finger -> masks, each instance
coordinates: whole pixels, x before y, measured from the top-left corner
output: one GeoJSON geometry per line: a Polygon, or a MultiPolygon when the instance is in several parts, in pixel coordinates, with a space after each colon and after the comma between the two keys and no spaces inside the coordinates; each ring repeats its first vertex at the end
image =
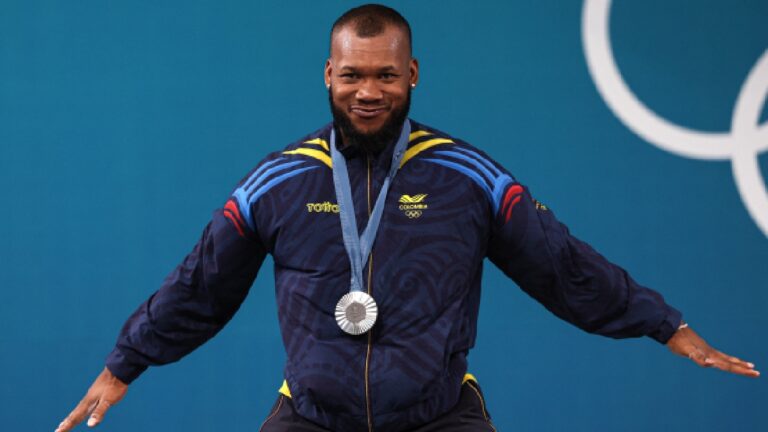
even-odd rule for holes
{"type": "Polygon", "coordinates": [[[93,404],[92,400],[87,394],[86,397],[82,399],[71,413],[61,422],[55,432],[67,432],[83,421],[93,404]]]}
{"type": "Polygon", "coordinates": [[[726,356],[730,362],[746,368],[753,369],[756,367],[753,363],[745,361],[736,357],[730,356],[726,356]]]}
{"type": "Polygon", "coordinates": [[[93,410],[87,423],[88,427],[94,427],[99,424],[102,420],[106,412],[111,406],[109,402],[103,399],[99,401],[99,402],[93,410]]]}
{"type": "Polygon", "coordinates": [[[70,418],[65,418],[58,426],[55,432],[67,432],[71,430],[71,428],[75,426],[69,419],[70,418]]]}
{"type": "Polygon", "coordinates": [[[714,353],[712,355],[725,362],[727,362],[736,366],[748,369],[754,369],[754,364],[743,360],[738,358],[734,356],[729,355],[716,350],[713,350],[714,353]]]}
{"type": "Polygon", "coordinates": [[[731,356],[722,355],[715,362],[715,367],[724,371],[747,376],[756,377],[760,376],[760,372],[756,371],[753,364],[740,360],[735,362],[730,360],[731,356]]]}
{"type": "Polygon", "coordinates": [[[750,377],[756,377],[760,376],[760,372],[748,367],[741,366],[734,363],[728,362],[719,362],[714,365],[715,367],[724,371],[732,373],[750,377]]]}

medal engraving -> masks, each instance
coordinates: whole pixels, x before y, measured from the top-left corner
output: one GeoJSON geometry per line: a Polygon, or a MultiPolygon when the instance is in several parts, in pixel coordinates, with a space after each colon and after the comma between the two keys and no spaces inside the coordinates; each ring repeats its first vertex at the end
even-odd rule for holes
{"type": "Polygon", "coordinates": [[[359,302],[355,302],[346,307],[345,311],[347,319],[352,323],[357,324],[364,319],[366,315],[365,306],[359,302]]]}

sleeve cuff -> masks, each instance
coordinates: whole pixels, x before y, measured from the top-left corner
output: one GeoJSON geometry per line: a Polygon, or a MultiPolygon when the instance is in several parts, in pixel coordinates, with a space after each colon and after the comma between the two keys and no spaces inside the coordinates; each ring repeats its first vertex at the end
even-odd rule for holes
{"type": "Polygon", "coordinates": [[[665,318],[657,328],[657,329],[647,335],[662,344],[666,344],[675,333],[682,322],[682,313],[668,305],[669,312],[665,318]]]}
{"type": "Polygon", "coordinates": [[[126,384],[130,384],[137,378],[147,369],[146,365],[131,363],[123,353],[117,347],[107,356],[106,363],[107,369],[116,377],[126,384]]]}

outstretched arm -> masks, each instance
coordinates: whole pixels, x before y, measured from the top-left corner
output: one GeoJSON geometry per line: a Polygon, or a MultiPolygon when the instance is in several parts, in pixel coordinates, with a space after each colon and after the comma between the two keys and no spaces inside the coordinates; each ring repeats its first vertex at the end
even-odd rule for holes
{"type": "Polygon", "coordinates": [[[246,296],[267,253],[256,235],[241,218],[234,201],[230,200],[225,208],[216,211],[198,243],[182,262],[165,280],[161,288],[137,309],[124,325],[114,349],[107,358],[106,367],[96,379],[83,399],[58,427],[57,432],[67,432],[89,416],[88,425],[92,427],[101,422],[106,411],[124,396],[130,383],[150,366],[170,363],[179,360],[219,332],[239,308],[246,296]]]}
{"type": "Polygon", "coordinates": [[[689,327],[683,323],[681,313],[666,303],[660,294],[635,282],[624,269],[610,262],[588,245],[571,235],[567,227],[558,221],[550,210],[533,199],[527,189],[514,182],[508,187],[495,220],[489,246],[489,258],[527,293],[559,317],[589,332],[616,338],[648,336],[668,346],[673,353],[689,358],[701,366],[718,368],[730,372],[753,377],[760,376],[752,364],[722,353],[712,348],[689,327]]]}
{"type": "Polygon", "coordinates": [[[107,358],[106,367],[120,380],[129,384],[150,366],[167,364],[179,360],[218,333],[232,317],[246,297],[266,254],[265,249],[257,239],[256,235],[246,231],[248,225],[238,226],[229,216],[229,202],[225,209],[216,211],[195,247],[165,280],[161,288],[136,310],[124,325],[115,347],[107,358]]]}
{"type": "Polygon", "coordinates": [[[528,294],[560,318],[588,332],[616,338],[649,336],[661,343],[667,343],[682,322],[680,312],[666,303],[660,294],[637,283],[624,269],[611,263],[586,243],[571,235],[567,227],[558,221],[551,210],[534,200],[527,188],[515,183],[508,188],[519,197],[513,204],[499,206],[501,210],[495,221],[489,245],[489,259],[528,294]]]}

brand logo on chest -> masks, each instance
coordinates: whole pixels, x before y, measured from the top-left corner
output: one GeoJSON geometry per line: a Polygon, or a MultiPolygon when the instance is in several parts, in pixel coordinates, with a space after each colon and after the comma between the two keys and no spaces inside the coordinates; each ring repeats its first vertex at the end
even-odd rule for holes
{"type": "Polygon", "coordinates": [[[418,194],[413,196],[405,194],[400,197],[399,202],[400,203],[398,208],[409,218],[413,219],[418,218],[423,214],[423,211],[428,209],[428,205],[424,201],[428,194],[418,194]]]}
{"type": "Polygon", "coordinates": [[[308,213],[339,213],[339,205],[328,201],[320,203],[307,203],[306,206],[308,213]]]}

